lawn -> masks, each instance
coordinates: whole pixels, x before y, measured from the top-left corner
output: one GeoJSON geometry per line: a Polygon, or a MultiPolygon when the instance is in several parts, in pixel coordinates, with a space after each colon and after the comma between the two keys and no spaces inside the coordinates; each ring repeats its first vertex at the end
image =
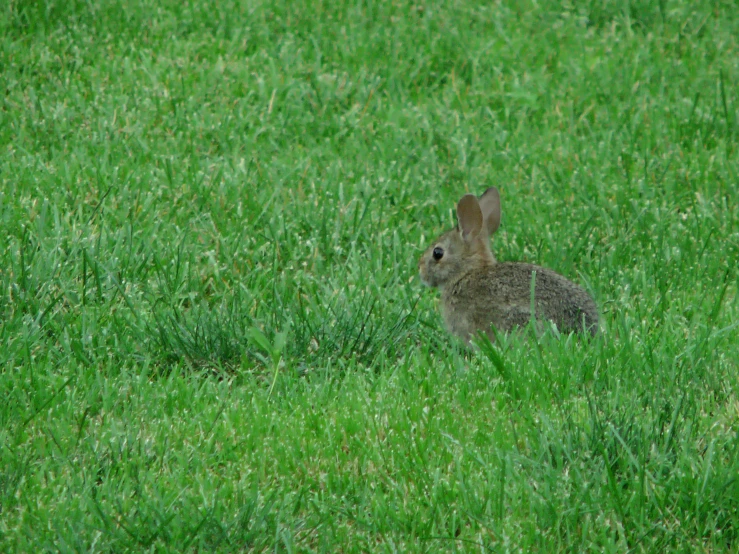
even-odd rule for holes
{"type": "Polygon", "coordinates": [[[736,552],[739,548],[739,152],[739,14],[733,1],[394,1],[11,0],[0,7],[0,480],[0,552],[736,552]],[[492,245],[498,259],[542,263],[591,291],[601,311],[601,333],[593,339],[521,333],[468,352],[443,329],[436,291],[421,287],[415,262],[433,237],[453,224],[458,197],[496,185],[501,191],[504,219],[492,245]]]}

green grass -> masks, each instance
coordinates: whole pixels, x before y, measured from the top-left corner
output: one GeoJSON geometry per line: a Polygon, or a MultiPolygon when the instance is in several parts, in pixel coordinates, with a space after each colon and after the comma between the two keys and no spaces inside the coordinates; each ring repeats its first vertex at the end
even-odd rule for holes
{"type": "Polygon", "coordinates": [[[270,2],[11,0],[0,7],[0,467],[0,552],[468,551],[505,552],[735,552],[739,547],[739,207],[738,164],[739,16],[732,1],[606,1],[270,2]],[[504,220],[493,246],[499,259],[541,262],[592,291],[602,311],[602,334],[591,341],[545,335],[539,342],[514,336],[472,354],[461,350],[442,328],[435,292],[420,287],[415,262],[429,239],[453,223],[453,204],[465,191],[480,192],[494,183],[502,190],[504,220]]]}

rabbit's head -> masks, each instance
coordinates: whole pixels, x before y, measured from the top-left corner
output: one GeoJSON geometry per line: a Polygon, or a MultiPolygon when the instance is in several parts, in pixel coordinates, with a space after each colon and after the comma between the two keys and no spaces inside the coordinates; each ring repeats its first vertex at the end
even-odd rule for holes
{"type": "Polygon", "coordinates": [[[499,191],[494,187],[489,187],[479,198],[471,194],[464,195],[457,204],[457,227],[443,234],[424,252],[419,261],[419,272],[422,282],[429,286],[443,289],[446,285],[459,279],[469,271],[494,264],[495,260],[489,246],[489,237],[499,227],[501,215],[499,191]]]}

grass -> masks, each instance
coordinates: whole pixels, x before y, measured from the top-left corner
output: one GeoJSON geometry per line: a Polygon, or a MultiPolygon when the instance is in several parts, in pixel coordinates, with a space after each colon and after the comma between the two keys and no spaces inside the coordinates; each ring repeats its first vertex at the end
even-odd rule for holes
{"type": "Polygon", "coordinates": [[[10,0],[0,12],[0,346],[0,550],[7,552],[246,551],[735,552],[739,546],[739,408],[737,106],[739,20],[733,3],[717,1],[545,2],[228,2],[10,0]],[[602,311],[602,333],[592,341],[546,335],[536,342],[514,336],[467,354],[443,331],[435,295],[417,282],[416,259],[430,238],[453,223],[452,205],[465,191],[479,192],[493,183],[502,189],[504,220],[493,247],[499,259],[539,262],[571,277],[593,293],[602,311]]]}

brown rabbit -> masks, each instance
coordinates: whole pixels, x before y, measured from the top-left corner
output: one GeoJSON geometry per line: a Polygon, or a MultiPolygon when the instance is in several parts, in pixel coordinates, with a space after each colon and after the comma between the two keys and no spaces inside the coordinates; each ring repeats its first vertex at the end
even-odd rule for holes
{"type": "Polygon", "coordinates": [[[532,318],[552,321],[562,333],[587,331],[594,335],[598,328],[598,314],[595,302],[585,290],[552,270],[537,265],[515,262],[498,263],[489,248],[489,236],[499,228],[501,216],[499,191],[491,186],[478,198],[471,194],[464,195],[457,204],[458,226],[442,235],[424,252],[419,261],[419,272],[423,284],[441,289],[441,309],[448,330],[468,342],[478,331],[483,331],[494,341],[491,325],[499,332],[507,332],[518,326],[526,326],[532,318]],[[532,285],[534,289],[534,314],[530,313],[532,285]]]}

